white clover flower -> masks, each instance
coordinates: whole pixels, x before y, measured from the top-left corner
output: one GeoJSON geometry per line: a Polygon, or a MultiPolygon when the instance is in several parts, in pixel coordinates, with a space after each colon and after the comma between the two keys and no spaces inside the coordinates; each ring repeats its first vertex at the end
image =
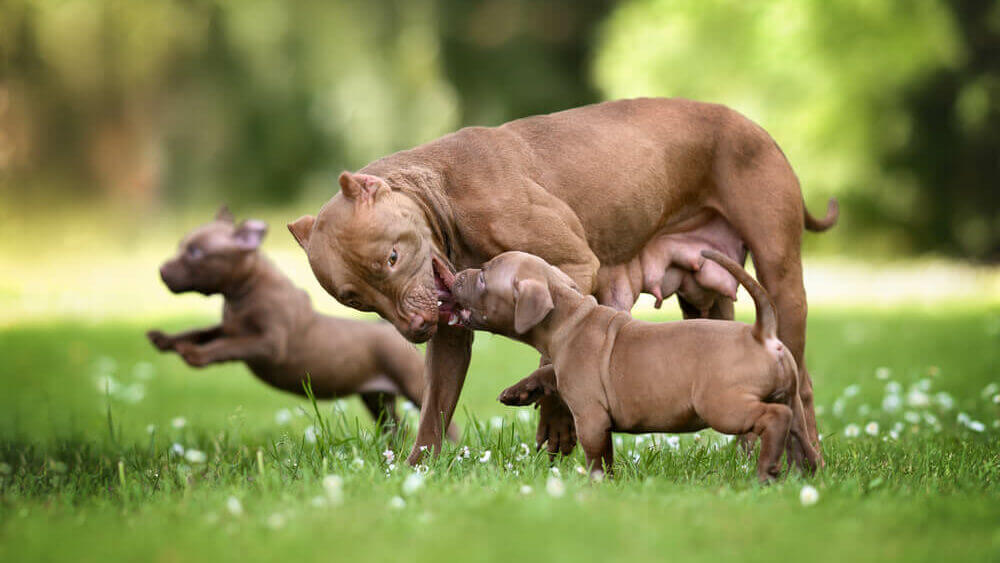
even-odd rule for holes
{"type": "Polygon", "coordinates": [[[412,473],[407,476],[402,485],[402,491],[404,495],[411,496],[420,490],[424,484],[424,478],[422,474],[418,473],[412,473]]]}
{"type": "Polygon", "coordinates": [[[559,477],[555,476],[550,476],[546,482],[546,492],[552,497],[557,498],[562,497],[565,493],[565,485],[559,477]]]}
{"type": "Polygon", "coordinates": [[[880,380],[884,380],[888,379],[891,375],[891,369],[887,367],[878,367],[875,371],[876,378],[880,380]]]}
{"type": "Polygon", "coordinates": [[[877,436],[879,432],[879,425],[876,421],[871,421],[866,425],[864,429],[866,434],[873,436],[877,436]]]}
{"type": "Polygon", "coordinates": [[[959,424],[963,425],[967,425],[971,420],[970,416],[964,412],[959,412],[956,419],[959,424]]]}
{"type": "Polygon", "coordinates": [[[614,437],[614,447],[619,448],[623,447],[624,441],[621,435],[614,437]]]}
{"type": "Polygon", "coordinates": [[[533,492],[533,488],[529,485],[525,484],[520,487],[520,493],[523,495],[529,495],[533,492]]]}
{"type": "Polygon", "coordinates": [[[488,463],[491,458],[492,453],[491,450],[485,450],[481,456],[478,461],[481,463],[488,463]]]}
{"type": "Polygon", "coordinates": [[[406,501],[402,497],[398,496],[394,496],[389,502],[389,507],[395,509],[403,509],[406,505],[406,501]]]}
{"type": "Polygon", "coordinates": [[[136,382],[125,387],[120,394],[121,398],[125,401],[131,404],[135,404],[142,401],[145,396],[145,385],[141,383],[136,382]]]}
{"type": "Polygon", "coordinates": [[[559,477],[561,473],[558,467],[551,467],[550,469],[550,473],[552,476],[559,477]]]}
{"type": "Polygon", "coordinates": [[[519,446],[520,451],[515,458],[520,461],[530,456],[531,452],[530,447],[526,443],[522,442],[519,446]]]}
{"type": "Polygon", "coordinates": [[[853,384],[846,387],[842,393],[844,397],[852,397],[857,395],[860,391],[860,386],[857,384],[853,384]]]}
{"type": "Polygon", "coordinates": [[[581,465],[576,465],[575,470],[579,475],[586,475],[587,472],[585,468],[581,465]]]}
{"type": "Polygon", "coordinates": [[[184,454],[184,458],[189,462],[193,464],[198,464],[205,463],[207,459],[207,455],[203,452],[199,450],[193,449],[188,449],[184,454]]]}
{"type": "Polygon", "coordinates": [[[382,452],[382,456],[383,456],[387,464],[392,464],[395,459],[395,454],[393,450],[387,448],[386,450],[382,452]]]}
{"type": "Polygon", "coordinates": [[[803,506],[811,506],[817,503],[819,499],[819,494],[816,488],[809,485],[802,486],[800,493],[800,501],[803,506]]]}
{"type": "Polygon", "coordinates": [[[152,424],[148,424],[146,427],[146,432],[149,434],[153,434],[156,430],[156,425],[152,424]]]}
{"type": "Polygon", "coordinates": [[[286,523],[286,518],[283,514],[279,513],[272,513],[268,518],[266,522],[267,526],[272,529],[276,530],[282,528],[286,523]]]}
{"type": "Polygon", "coordinates": [[[356,457],[352,460],[351,465],[352,469],[358,470],[363,468],[365,464],[364,460],[358,457],[356,457]]]}
{"type": "Polygon", "coordinates": [[[322,480],[322,486],[328,498],[336,502],[340,502],[343,497],[343,480],[339,475],[333,474],[325,476],[322,480]]]}
{"type": "Polygon", "coordinates": [[[953,398],[949,393],[945,392],[938,392],[935,396],[935,400],[940,407],[944,410],[951,410],[954,406],[955,402],[953,398]]]}
{"type": "Polygon", "coordinates": [[[992,402],[995,404],[1000,404],[1000,394],[997,394],[992,397],[992,402]]]}
{"type": "Polygon", "coordinates": [[[670,435],[665,438],[665,443],[666,441],[667,446],[674,450],[679,450],[680,446],[680,437],[675,435],[670,435]]]}
{"type": "Polygon", "coordinates": [[[920,416],[917,412],[911,411],[906,411],[903,416],[904,420],[911,424],[918,424],[921,420],[920,416]]]}
{"type": "Polygon", "coordinates": [[[147,381],[151,379],[155,374],[155,369],[153,365],[148,362],[138,362],[133,366],[132,373],[133,377],[140,380],[147,381]]]}
{"type": "Polygon", "coordinates": [[[984,431],[986,427],[981,421],[972,420],[966,425],[969,429],[974,431],[980,433],[984,431]]]}
{"type": "Polygon", "coordinates": [[[241,516],[243,513],[243,507],[241,502],[238,498],[234,496],[229,496],[226,502],[226,508],[229,513],[233,516],[241,516]]]}
{"type": "Polygon", "coordinates": [[[499,429],[503,427],[504,421],[503,417],[499,416],[493,416],[490,420],[490,426],[494,429],[499,429]]]}
{"type": "Polygon", "coordinates": [[[996,382],[992,382],[984,387],[981,392],[981,397],[986,398],[991,396],[1000,392],[1000,386],[996,382]]]}
{"type": "Polygon", "coordinates": [[[898,421],[893,424],[892,431],[899,433],[904,429],[904,425],[900,422],[899,423],[898,421]]]}
{"type": "Polygon", "coordinates": [[[530,413],[526,410],[519,410],[517,414],[518,419],[523,422],[529,422],[531,417],[530,413]]]}
{"type": "Polygon", "coordinates": [[[387,467],[386,468],[386,476],[388,477],[390,473],[394,471],[396,468],[396,464],[394,463],[389,463],[387,467]]]}
{"type": "Polygon", "coordinates": [[[842,398],[837,398],[834,402],[832,406],[832,411],[835,416],[839,418],[842,417],[846,404],[842,398]]]}
{"type": "Polygon", "coordinates": [[[290,410],[286,408],[282,408],[275,412],[275,423],[278,425],[285,425],[289,423],[292,418],[292,414],[290,410]]]}
{"type": "Polygon", "coordinates": [[[852,423],[847,425],[844,430],[844,435],[849,438],[854,438],[860,436],[860,429],[857,425],[852,423]]]}
{"type": "Polygon", "coordinates": [[[317,430],[314,425],[310,425],[304,429],[304,438],[307,443],[313,444],[317,442],[317,430]]]}
{"type": "Polygon", "coordinates": [[[119,386],[118,382],[110,375],[100,375],[95,379],[97,391],[102,394],[109,394],[114,395],[117,393],[119,386]]]}
{"type": "Polygon", "coordinates": [[[173,443],[170,448],[170,452],[178,456],[183,456],[185,452],[185,448],[181,444],[177,443],[173,443]]]}
{"type": "Polygon", "coordinates": [[[898,431],[894,430],[890,430],[889,434],[889,438],[890,436],[892,440],[898,440],[900,435],[898,431]]]}
{"type": "Polygon", "coordinates": [[[634,443],[635,447],[637,447],[641,445],[645,440],[647,436],[639,434],[641,435],[636,435],[634,439],[634,443]]]}
{"type": "Polygon", "coordinates": [[[404,400],[402,403],[402,410],[406,413],[412,412],[417,410],[414,404],[408,400],[404,400]]]}
{"type": "Polygon", "coordinates": [[[930,390],[932,383],[930,379],[925,378],[918,381],[915,386],[918,389],[925,392],[930,390]]]}
{"type": "Polygon", "coordinates": [[[903,402],[899,395],[895,394],[889,394],[884,397],[882,403],[882,409],[887,412],[894,412],[899,410],[902,406],[903,402]]]}
{"type": "Polygon", "coordinates": [[[928,395],[921,390],[914,388],[907,392],[906,401],[909,406],[916,407],[924,407],[930,405],[930,399],[928,395]]]}
{"type": "Polygon", "coordinates": [[[923,413],[923,418],[926,423],[933,426],[939,426],[939,421],[937,417],[930,412],[923,413]]]}
{"type": "Polygon", "coordinates": [[[461,461],[467,459],[471,456],[471,452],[468,446],[463,446],[458,452],[456,457],[457,461],[461,461]]]}
{"type": "Polygon", "coordinates": [[[505,468],[509,471],[514,469],[514,466],[512,462],[508,462],[505,464],[505,468]]]}
{"type": "Polygon", "coordinates": [[[871,408],[867,404],[863,404],[858,407],[858,412],[859,416],[864,417],[866,417],[871,412],[871,408]]]}
{"type": "Polygon", "coordinates": [[[176,429],[180,429],[184,428],[187,424],[186,418],[182,417],[174,417],[171,422],[171,426],[176,429]]]}
{"type": "Polygon", "coordinates": [[[902,392],[902,387],[899,383],[894,381],[889,381],[886,385],[885,389],[886,393],[893,394],[898,394],[902,392]]]}

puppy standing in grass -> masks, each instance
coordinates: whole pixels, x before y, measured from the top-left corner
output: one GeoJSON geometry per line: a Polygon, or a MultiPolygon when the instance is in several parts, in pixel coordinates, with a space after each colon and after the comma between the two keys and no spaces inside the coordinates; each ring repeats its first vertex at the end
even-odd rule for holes
{"type": "Polygon", "coordinates": [[[799,391],[799,375],[792,354],[776,336],[777,315],[764,289],[734,261],[716,251],[703,251],[701,255],[721,265],[747,288],[756,305],[757,319],[753,327],[732,321],[700,319],[669,323],[649,323],[633,319],[628,313],[599,305],[593,297],[580,295],[569,277],[536,256],[519,252],[502,253],[479,269],[467,269],[452,277],[441,264],[437,269],[450,287],[459,322],[468,328],[500,333],[531,344],[553,363],[500,395],[501,402],[520,406],[533,403],[547,393],[558,391],[571,410],[592,476],[610,470],[614,459],[611,432],[690,432],[709,427],[726,434],[759,436],[761,443],[757,474],[762,483],[780,476],[782,452],[787,448],[791,464],[812,473],[820,459],[808,439],[799,391]]]}
{"type": "Polygon", "coordinates": [[[174,293],[196,291],[206,295],[220,293],[225,297],[222,324],[172,335],[154,329],[146,334],[160,351],[175,351],[193,368],[221,362],[242,361],[260,380],[285,391],[304,395],[303,382],[308,375],[316,398],[332,398],[358,394],[375,419],[396,428],[395,396],[402,395],[419,407],[423,388],[423,360],[418,351],[389,324],[332,318],[315,312],[305,291],[298,288],[258,251],[267,229],[262,221],[246,220],[235,226],[227,208],[221,208],[214,221],[195,230],[181,241],[178,255],[163,264],[159,271],[165,284],[174,293]]]}

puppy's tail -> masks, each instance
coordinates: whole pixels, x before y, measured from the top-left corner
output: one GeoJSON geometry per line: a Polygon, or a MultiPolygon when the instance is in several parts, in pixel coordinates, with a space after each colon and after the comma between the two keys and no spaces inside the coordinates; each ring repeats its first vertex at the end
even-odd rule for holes
{"type": "Polygon", "coordinates": [[[742,267],[736,262],[723,254],[713,250],[702,250],[702,256],[717,263],[725,269],[732,275],[747,289],[754,301],[756,309],[756,319],[752,332],[755,339],[763,344],[766,339],[776,338],[777,322],[777,314],[771,301],[763,287],[742,267]]]}
{"type": "Polygon", "coordinates": [[[839,204],[836,198],[829,198],[826,216],[822,219],[817,219],[811,215],[803,202],[803,209],[805,229],[812,232],[823,232],[829,229],[835,225],[839,217],[839,204]]]}

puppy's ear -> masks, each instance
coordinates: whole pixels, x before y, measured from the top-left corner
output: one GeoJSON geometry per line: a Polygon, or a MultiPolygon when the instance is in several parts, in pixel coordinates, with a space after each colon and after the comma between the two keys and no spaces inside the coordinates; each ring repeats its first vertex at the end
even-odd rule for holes
{"type": "Polygon", "coordinates": [[[240,223],[234,231],[233,237],[237,247],[242,250],[256,250],[260,245],[266,234],[268,228],[266,223],[259,220],[249,219],[240,223]]]}
{"type": "Polygon", "coordinates": [[[389,189],[384,180],[376,176],[365,174],[355,174],[345,171],[339,176],[339,183],[343,194],[350,200],[357,202],[364,202],[369,203],[373,202],[379,191],[389,189]]]}
{"type": "Polygon", "coordinates": [[[307,251],[310,237],[315,220],[315,216],[305,215],[293,222],[287,224],[288,229],[301,247],[307,251]]]}
{"type": "Polygon", "coordinates": [[[553,301],[547,285],[540,281],[531,279],[517,281],[514,286],[515,312],[514,318],[515,324],[514,328],[517,334],[523,334],[541,322],[554,307],[553,301]]]}
{"type": "Polygon", "coordinates": [[[215,216],[215,220],[218,221],[232,224],[234,221],[234,217],[227,205],[222,205],[217,212],[215,216]]]}

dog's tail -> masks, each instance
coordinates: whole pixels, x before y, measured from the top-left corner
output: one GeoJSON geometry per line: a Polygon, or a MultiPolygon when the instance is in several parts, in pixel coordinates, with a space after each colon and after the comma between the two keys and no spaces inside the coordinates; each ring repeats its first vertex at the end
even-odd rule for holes
{"type": "Polygon", "coordinates": [[[810,214],[803,200],[803,209],[805,229],[812,232],[823,232],[829,229],[835,225],[839,217],[839,204],[836,198],[829,198],[826,216],[822,219],[817,219],[810,214]]]}
{"type": "Polygon", "coordinates": [[[738,280],[747,290],[753,299],[756,309],[756,319],[752,332],[755,339],[762,343],[768,338],[776,338],[777,322],[777,315],[774,307],[764,288],[742,267],[736,262],[727,256],[714,250],[702,250],[702,256],[719,264],[738,280]]]}

